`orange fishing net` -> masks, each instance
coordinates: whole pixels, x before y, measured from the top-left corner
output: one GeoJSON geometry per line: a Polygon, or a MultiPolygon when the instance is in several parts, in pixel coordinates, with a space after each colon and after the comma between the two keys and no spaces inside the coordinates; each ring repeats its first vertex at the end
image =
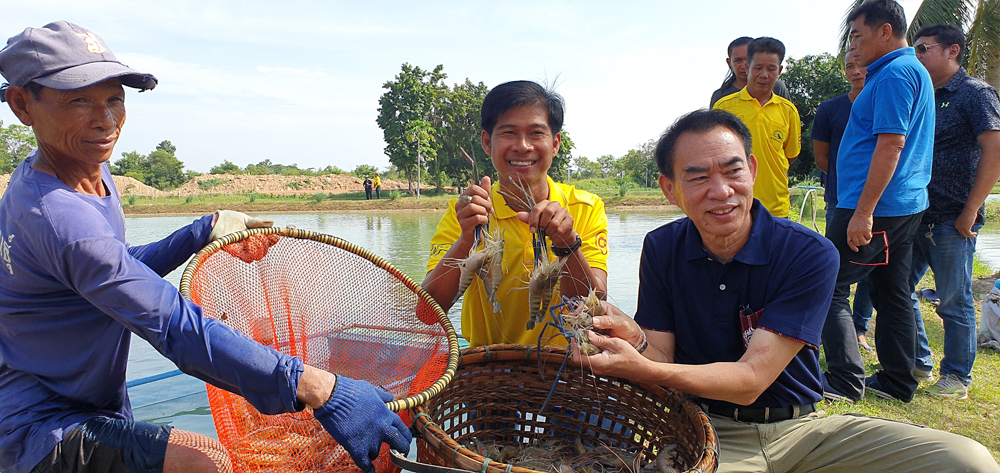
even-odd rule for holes
{"type": "MultiPolygon", "coordinates": [[[[355,379],[363,379],[394,394],[397,399],[387,404],[410,426],[409,410],[440,391],[451,378],[457,365],[458,349],[456,334],[440,307],[418,285],[376,255],[338,238],[298,229],[254,229],[230,235],[207,246],[193,258],[182,276],[181,292],[204,309],[204,313],[281,352],[302,358],[305,363],[355,379]]],[[[269,416],[260,413],[239,396],[208,385],[208,397],[220,441],[229,448],[236,472],[357,471],[348,454],[326,433],[310,411],[269,416]]],[[[375,463],[376,472],[395,472],[384,443],[382,453],[375,463]]]]}

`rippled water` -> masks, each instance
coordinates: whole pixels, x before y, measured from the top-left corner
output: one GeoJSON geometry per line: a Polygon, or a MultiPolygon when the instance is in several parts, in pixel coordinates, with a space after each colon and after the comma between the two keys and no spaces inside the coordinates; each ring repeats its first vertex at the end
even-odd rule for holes
{"type": "MultiPolygon", "coordinates": [[[[277,226],[289,226],[334,235],[363,247],[383,257],[417,282],[423,279],[430,241],[443,212],[395,212],[382,215],[372,214],[295,214],[261,215],[275,220],[277,226]]],[[[638,286],[638,267],[643,239],[647,232],[681,216],[676,213],[660,210],[609,212],[609,300],[628,313],[634,313],[638,286]]],[[[138,418],[211,435],[215,434],[202,382],[184,374],[129,389],[130,396],[138,418]]],[[[126,219],[127,235],[131,244],[141,244],[161,239],[178,228],[191,222],[193,217],[134,217],[126,219]]],[[[173,364],[161,356],[145,341],[133,335],[133,346],[129,359],[127,380],[135,380],[177,369],[173,364]]],[[[977,243],[981,259],[1000,270],[1000,225],[993,224],[984,228],[977,243]]],[[[178,286],[183,267],[166,278],[178,286]]],[[[450,314],[456,329],[460,329],[457,306],[450,314]]]]}

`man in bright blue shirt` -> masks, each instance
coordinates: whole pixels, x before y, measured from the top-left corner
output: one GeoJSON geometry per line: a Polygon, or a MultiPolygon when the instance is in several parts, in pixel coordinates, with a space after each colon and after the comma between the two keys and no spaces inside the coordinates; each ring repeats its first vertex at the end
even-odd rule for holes
{"type": "MultiPolygon", "coordinates": [[[[844,74],[851,85],[851,90],[847,93],[821,103],[817,110],[811,134],[816,165],[823,172],[825,193],[824,198],[827,204],[826,220],[828,225],[837,205],[837,178],[836,167],[838,151],[850,116],[852,104],[863,89],[867,68],[857,65],[854,52],[849,51],[844,57],[844,74]]],[[[870,298],[867,279],[858,282],[853,305],[853,318],[860,348],[872,350],[865,337],[873,310],[870,298]]]]}
{"type": "Polygon", "coordinates": [[[823,343],[828,363],[825,386],[829,398],[859,400],[866,389],[881,397],[910,402],[918,385],[913,373],[916,337],[908,278],[912,251],[912,237],[928,204],[927,187],[930,177],[934,132],[934,98],[932,80],[905,41],[906,22],[901,5],[892,0],[867,0],[848,15],[852,49],[859,64],[869,69],[864,88],[853,104],[849,121],[840,147],[837,166],[838,184],[838,204],[826,232],[840,252],[840,267],[835,290],[823,333],[823,343]],[[858,345],[848,298],[851,285],[867,276],[872,289],[873,302],[880,318],[876,328],[876,350],[882,369],[867,378],[858,345]]]}
{"type": "Polygon", "coordinates": [[[159,242],[136,247],[127,244],[121,203],[107,164],[125,121],[124,86],[146,90],[156,87],[156,78],[121,65],[97,34],[62,20],[12,37],[0,54],[0,72],[9,83],[0,88],[0,95],[20,121],[33,129],[39,145],[16,169],[0,202],[0,235],[2,239],[0,275],[0,472],[17,473],[32,471],[116,472],[121,471],[232,471],[228,453],[217,440],[193,433],[133,420],[124,377],[131,333],[141,336],[185,373],[242,396],[263,414],[300,411],[309,405],[317,419],[365,472],[385,441],[398,450],[409,450],[410,435],[406,425],[384,405],[393,396],[364,382],[333,375],[253,341],[217,320],[202,317],[202,309],[181,296],[177,289],[162,278],[210,241],[225,234],[271,223],[226,210],[201,218],[159,242]]]}

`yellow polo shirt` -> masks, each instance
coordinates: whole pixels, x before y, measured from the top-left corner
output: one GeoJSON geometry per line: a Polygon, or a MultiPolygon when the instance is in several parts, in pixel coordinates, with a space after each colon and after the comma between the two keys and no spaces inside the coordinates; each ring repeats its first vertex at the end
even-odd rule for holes
{"type": "MultiPolygon", "coordinates": [[[[536,344],[544,324],[538,324],[531,332],[525,329],[529,319],[528,284],[534,264],[531,234],[527,225],[518,220],[514,211],[507,206],[505,200],[497,191],[499,184],[495,183],[490,191],[497,223],[491,220],[491,225],[498,225],[505,238],[502,267],[504,275],[497,293],[502,313],[494,313],[492,304],[487,299],[482,280],[476,277],[463,297],[461,334],[474,346],[499,343],[536,344]]],[[[571,186],[554,182],[549,176],[549,200],[557,202],[568,210],[574,221],[574,228],[581,237],[583,255],[592,268],[607,271],[607,218],[603,202],[598,196],[571,186]]],[[[461,229],[457,221],[455,206],[456,199],[449,202],[449,210],[439,223],[431,244],[430,258],[427,267],[428,272],[433,270],[460,235],[461,229]]],[[[564,346],[567,342],[561,337],[555,337],[549,343],[564,346]]],[[[557,304],[561,300],[558,289],[553,293],[552,304],[557,304]]],[[[558,333],[550,326],[545,332],[547,337],[558,333]]],[[[550,261],[556,257],[549,252],[550,261]]]]}
{"type": "Polygon", "coordinates": [[[797,158],[801,149],[801,126],[799,114],[794,104],[788,100],[774,93],[771,99],[762,106],[757,99],[753,98],[744,87],[741,91],[724,97],[715,103],[714,108],[727,111],[739,117],[750,130],[752,137],[752,151],[758,162],[757,177],[754,186],[754,197],[758,198],[773,216],[788,218],[790,202],[788,182],[789,159],[797,158]]]}

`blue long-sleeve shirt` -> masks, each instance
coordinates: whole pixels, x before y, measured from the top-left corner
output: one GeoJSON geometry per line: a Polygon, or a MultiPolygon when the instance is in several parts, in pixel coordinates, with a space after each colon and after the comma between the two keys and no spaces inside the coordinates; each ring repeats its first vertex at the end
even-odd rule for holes
{"type": "Polygon", "coordinates": [[[17,473],[29,471],[78,423],[97,416],[132,418],[125,381],[131,331],[139,335],[184,372],[242,396],[262,412],[272,414],[303,409],[294,394],[303,368],[302,362],[253,341],[216,320],[203,318],[201,309],[181,296],[175,287],[162,278],[206,244],[211,230],[211,216],[203,217],[158,242],[134,247],[127,245],[121,204],[107,165],[102,166],[102,177],[108,196],[101,197],[77,193],[53,176],[30,168],[35,153],[30,154],[15,171],[0,204],[0,430],[0,472],[17,473]]]}

